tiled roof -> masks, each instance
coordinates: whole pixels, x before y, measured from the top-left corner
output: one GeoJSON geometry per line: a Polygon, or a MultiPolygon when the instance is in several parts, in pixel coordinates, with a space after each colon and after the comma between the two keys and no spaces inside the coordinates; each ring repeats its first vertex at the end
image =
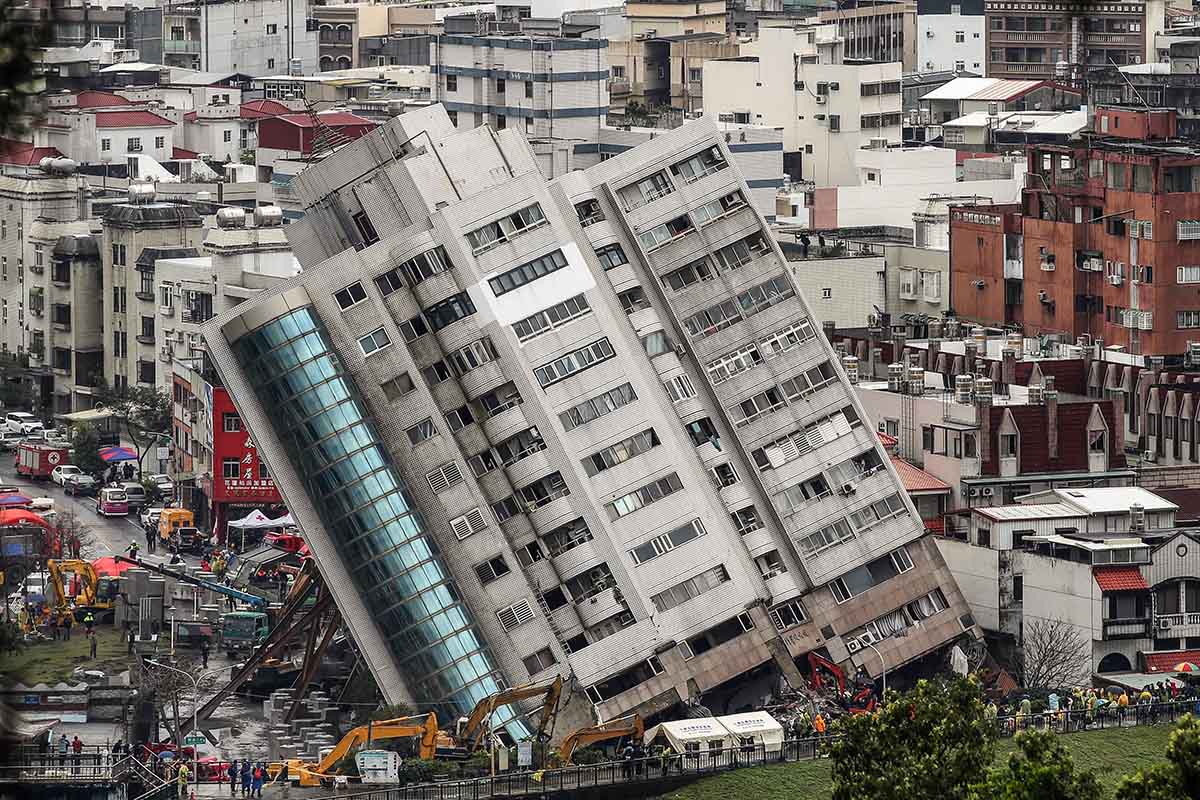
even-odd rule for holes
{"type": "Polygon", "coordinates": [[[101,111],[95,113],[97,129],[118,128],[159,127],[173,127],[174,123],[167,119],[152,112],[143,110],[132,110],[128,111],[101,111]]]}
{"type": "Polygon", "coordinates": [[[133,105],[132,101],[122,96],[111,93],[92,90],[87,90],[75,95],[76,107],[82,109],[98,108],[133,105]]]}
{"type": "Polygon", "coordinates": [[[193,111],[184,114],[183,119],[186,122],[193,122],[197,120],[198,116],[197,112],[193,111]]]}
{"type": "Polygon", "coordinates": [[[43,157],[63,157],[62,153],[55,147],[36,147],[31,143],[2,138],[0,138],[0,163],[23,166],[36,166],[43,157]]]}
{"type": "Polygon", "coordinates": [[[1094,577],[1101,590],[1106,592],[1119,591],[1149,590],[1149,586],[1136,566],[1120,566],[1118,567],[1101,567],[1094,569],[1094,577]]]}
{"type": "Polygon", "coordinates": [[[274,100],[266,99],[259,99],[243,103],[240,107],[240,115],[242,119],[256,119],[264,117],[280,116],[292,113],[287,106],[274,100]]]}
{"type": "Polygon", "coordinates": [[[199,152],[176,146],[173,146],[172,151],[172,159],[194,159],[198,158],[199,152]]]}
{"type": "Polygon", "coordinates": [[[893,457],[892,461],[907,492],[919,492],[951,493],[951,486],[937,477],[898,457],[893,457]]]}
{"type": "MultiPolygon", "coordinates": [[[[376,123],[365,118],[346,112],[329,112],[319,114],[320,124],[329,127],[360,126],[368,126],[375,127],[376,123]]],[[[304,128],[317,127],[311,115],[304,113],[294,113],[280,116],[277,118],[289,124],[304,128]]]]}
{"type": "Polygon", "coordinates": [[[889,448],[894,447],[898,445],[898,439],[880,430],[877,434],[884,447],[889,448]]]}
{"type": "Polygon", "coordinates": [[[1174,667],[1183,662],[1200,663],[1200,650],[1186,650],[1182,651],[1162,652],[1147,652],[1143,654],[1146,664],[1145,671],[1149,673],[1174,672],[1174,667]]]}

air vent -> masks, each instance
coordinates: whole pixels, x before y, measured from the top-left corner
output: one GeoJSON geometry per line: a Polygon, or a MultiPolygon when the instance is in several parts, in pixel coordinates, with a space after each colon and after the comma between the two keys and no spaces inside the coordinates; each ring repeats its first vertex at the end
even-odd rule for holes
{"type": "Polygon", "coordinates": [[[462,475],[460,470],[456,463],[452,462],[432,472],[428,473],[427,478],[431,490],[435,493],[440,493],[462,481],[462,475]]]}
{"type": "Polygon", "coordinates": [[[507,608],[502,609],[497,612],[497,617],[506,631],[512,630],[534,619],[534,613],[527,599],[523,599],[517,603],[507,608]]]}

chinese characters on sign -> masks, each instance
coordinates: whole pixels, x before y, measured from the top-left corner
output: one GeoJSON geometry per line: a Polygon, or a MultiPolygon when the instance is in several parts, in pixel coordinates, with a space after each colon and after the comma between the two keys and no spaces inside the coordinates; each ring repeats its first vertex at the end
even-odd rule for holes
{"type": "Polygon", "coordinates": [[[241,457],[240,478],[225,479],[224,483],[226,490],[230,492],[234,491],[248,495],[276,495],[276,489],[274,481],[267,473],[265,464],[260,461],[254,442],[250,436],[246,436],[243,445],[244,452],[241,457]]]}
{"type": "Polygon", "coordinates": [[[954,210],[953,214],[953,218],[958,221],[977,224],[997,226],[1001,225],[1001,217],[997,215],[987,214],[971,211],[954,210]]]}

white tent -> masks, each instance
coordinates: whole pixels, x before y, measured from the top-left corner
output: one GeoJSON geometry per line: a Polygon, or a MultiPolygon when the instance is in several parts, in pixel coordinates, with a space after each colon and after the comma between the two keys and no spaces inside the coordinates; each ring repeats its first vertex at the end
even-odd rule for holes
{"type": "Polygon", "coordinates": [[[780,751],[785,737],[783,726],[764,710],[720,717],[715,720],[731,732],[738,744],[746,744],[746,739],[752,739],[755,746],[763,746],[768,753],[780,751]]]}
{"type": "Polygon", "coordinates": [[[737,743],[728,729],[715,718],[697,718],[664,722],[648,730],[644,736],[644,743],[651,743],[661,732],[676,752],[698,754],[734,747],[737,743]]]}
{"type": "Polygon", "coordinates": [[[243,518],[231,521],[227,523],[228,527],[239,529],[258,529],[275,527],[279,527],[280,523],[267,517],[262,511],[256,509],[243,518]]]}
{"type": "Polygon", "coordinates": [[[291,513],[289,513],[272,521],[275,526],[282,527],[295,526],[296,524],[291,513]]]}

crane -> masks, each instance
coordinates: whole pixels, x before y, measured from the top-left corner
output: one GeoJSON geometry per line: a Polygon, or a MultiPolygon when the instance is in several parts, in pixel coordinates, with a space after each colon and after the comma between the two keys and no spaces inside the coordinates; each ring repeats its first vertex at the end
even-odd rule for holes
{"type": "Polygon", "coordinates": [[[431,712],[426,714],[373,722],[353,728],[339,742],[317,765],[296,759],[285,762],[290,773],[294,771],[299,776],[299,786],[320,786],[323,778],[333,777],[336,763],[361,745],[388,739],[418,739],[418,757],[422,759],[434,759],[438,734],[437,715],[431,712]]]}
{"type": "Polygon", "coordinates": [[[115,555],[116,560],[132,564],[157,574],[173,578],[188,584],[213,591],[225,596],[247,603],[257,610],[265,610],[268,602],[262,597],[235,589],[216,582],[196,578],[179,571],[124,555],[115,555]]]}
{"type": "Polygon", "coordinates": [[[600,742],[625,737],[640,739],[644,732],[644,724],[638,713],[629,716],[612,720],[598,725],[581,728],[570,733],[561,743],[559,749],[559,760],[563,766],[571,765],[574,752],[579,748],[600,742]]]}
{"type": "Polygon", "coordinates": [[[478,749],[485,733],[486,723],[497,709],[503,705],[531,697],[544,696],[541,713],[535,736],[541,739],[552,717],[556,714],[563,683],[561,676],[556,676],[552,682],[539,684],[527,684],[497,692],[481,700],[475,707],[469,717],[458,721],[457,730],[452,741],[448,742],[443,738],[440,745],[444,749],[464,751],[469,754],[478,749]]]}

